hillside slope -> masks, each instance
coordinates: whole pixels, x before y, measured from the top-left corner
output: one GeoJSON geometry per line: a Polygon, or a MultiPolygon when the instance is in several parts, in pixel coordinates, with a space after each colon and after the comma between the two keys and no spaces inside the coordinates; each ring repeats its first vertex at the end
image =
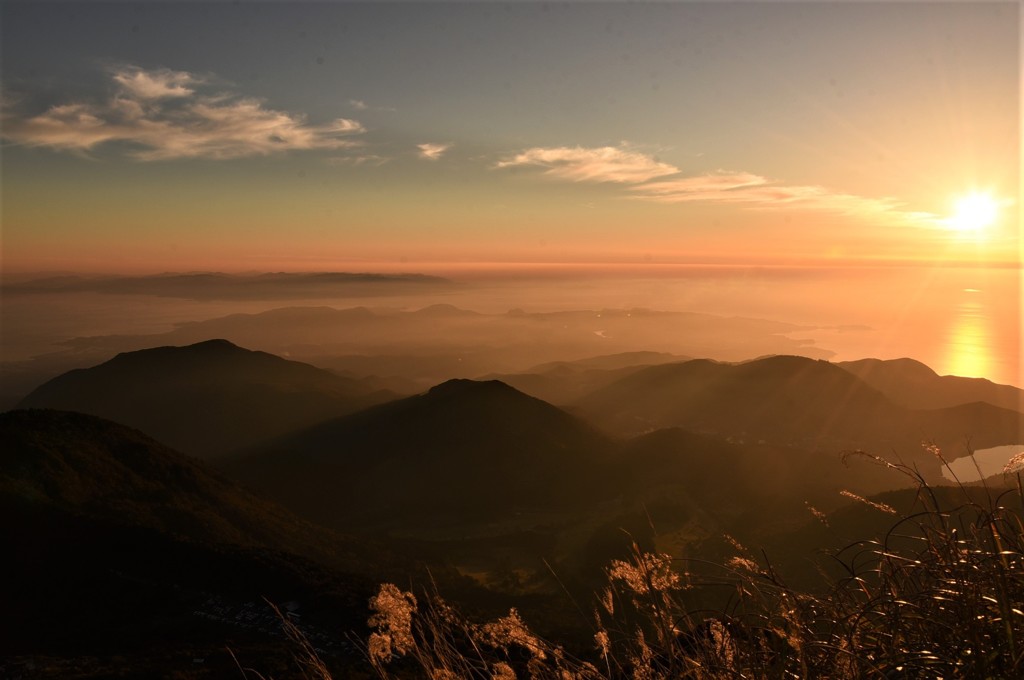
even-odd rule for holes
{"type": "Polygon", "coordinates": [[[308,624],[308,631],[334,655],[347,653],[329,631],[359,625],[363,606],[377,576],[392,574],[405,561],[365,540],[357,541],[309,524],[247,492],[199,463],[167,448],[135,430],[85,414],[28,409],[0,414],[0,538],[7,556],[3,600],[9,614],[0,627],[0,658],[15,659],[28,654],[39,669],[47,658],[55,677],[103,677],[110,664],[120,677],[147,677],[146,667],[163,675],[174,669],[223,677],[234,667],[223,646],[230,640],[242,654],[270,671],[290,659],[289,645],[280,635],[278,618],[262,598],[282,604],[290,601],[308,624]],[[209,669],[192,667],[194,657],[210,657],[209,669]]]}
{"type": "Polygon", "coordinates": [[[612,495],[614,484],[604,464],[614,448],[613,442],[565,412],[496,381],[453,380],[432,388],[429,392],[321,424],[270,443],[228,463],[226,470],[300,514],[334,526],[378,521],[390,517],[424,518],[450,515],[456,519],[508,512],[516,508],[558,508],[612,495]]]}
{"type": "Polygon", "coordinates": [[[897,404],[914,409],[935,409],[956,406],[973,402],[985,402],[1002,408],[1024,412],[1024,390],[1008,385],[1001,385],[982,378],[972,378],[948,375],[942,377],[923,363],[910,359],[883,360],[870,358],[853,361],[839,362],[835,364],[850,372],[884,394],[897,404]]]}
{"type": "Polygon", "coordinates": [[[895,404],[882,393],[835,364],[800,357],[776,356],[733,365],[702,360],[655,366],[636,372],[575,402],[575,411],[608,429],[624,435],[668,427],[679,427],[747,442],[764,442],[810,449],[831,450],[865,448],[881,454],[896,451],[903,455],[914,455],[922,441],[935,441],[952,457],[965,454],[967,441],[976,448],[1024,441],[1024,414],[979,402],[944,409],[914,410],[895,404]]]}
{"type": "Polygon", "coordinates": [[[391,394],[376,393],[362,383],[303,363],[290,361],[274,355],[243,349],[223,340],[212,340],[182,347],[162,347],[120,354],[107,362],[91,368],[70,371],[45,383],[20,401],[19,408],[49,408],[81,412],[106,418],[141,430],[174,449],[211,460],[263,440],[389,399],[391,394]]]}

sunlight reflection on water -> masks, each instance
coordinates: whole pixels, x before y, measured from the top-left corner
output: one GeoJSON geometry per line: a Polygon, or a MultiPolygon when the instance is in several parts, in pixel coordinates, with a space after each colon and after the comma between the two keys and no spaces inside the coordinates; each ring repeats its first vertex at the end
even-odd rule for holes
{"type": "Polygon", "coordinates": [[[979,289],[964,289],[962,302],[958,303],[946,345],[945,371],[954,375],[969,377],[990,377],[993,373],[993,340],[990,316],[984,306],[979,289]]]}

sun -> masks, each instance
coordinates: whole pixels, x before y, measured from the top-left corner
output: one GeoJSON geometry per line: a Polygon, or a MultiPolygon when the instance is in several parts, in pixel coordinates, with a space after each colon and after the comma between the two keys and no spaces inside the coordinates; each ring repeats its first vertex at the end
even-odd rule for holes
{"type": "Polygon", "coordinates": [[[999,202],[993,197],[987,193],[974,192],[960,197],[956,200],[952,216],[947,220],[947,224],[956,232],[965,235],[978,235],[995,222],[999,211],[999,202]]]}

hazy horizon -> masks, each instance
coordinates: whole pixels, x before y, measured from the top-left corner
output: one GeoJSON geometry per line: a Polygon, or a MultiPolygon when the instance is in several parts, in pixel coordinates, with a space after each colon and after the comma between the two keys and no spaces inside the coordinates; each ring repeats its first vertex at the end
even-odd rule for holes
{"type": "MultiPolygon", "coordinates": [[[[81,350],[89,336],[137,335],[130,345],[116,345],[122,350],[143,348],[144,344],[165,344],[176,337],[164,335],[178,326],[239,313],[256,314],[274,309],[319,305],[340,309],[362,307],[388,312],[411,311],[440,303],[486,314],[504,314],[513,308],[535,313],[612,309],[699,313],[725,318],[742,317],[793,325],[773,348],[751,341],[749,356],[704,350],[709,359],[748,360],[768,351],[795,353],[843,361],[865,358],[914,358],[943,374],[988,378],[1003,384],[1021,385],[1019,288],[1021,277],[1016,269],[920,267],[764,267],[718,266],[663,267],[656,277],[647,269],[625,268],[610,272],[599,267],[496,269],[462,272],[437,269],[433,275],[446,274],[444,279],[384,276],[383,280],[324,282],[321,277],[292,273],[287,287],[278,281],[248,290],[234,281],[255,283],[259,276],[226,275],[218,285],[203,276],[114,277],[120,288],[91,287],[94,277],[59,282],[67,288],[25,292],[9,285],[5,290],[3,344],[7,361],[20,361],[77,346],[81,350]],[[856,303],[835,304],[852,287],[861,293],[856,303]]],[[[693,356],[692,340],[634,336],[616,351],[658,350],[693,356]]],[[[309,348],[335,340],[310,329],[305,341],[309,348]]],[[[379,340],[351,346],[366,354],[380,353],[379,340]]],[[[723,331],[722,346],[735,347],[737,331],[723,331]]],[[[537,354],[551,360],[550,349],[538,345],[537,354]]],[[[260,349],[258,336],[249,335],[244,340],[260,349]]],[[[542,361],[520,361],[520,370],[542,361]]],[[[284,347],[270,343],[269,351],[284,347]]],[[[600,355],[600,346],[588,350],[600,355]]],[[[578,359],[577,355],[553,358],[578,359]]]]}

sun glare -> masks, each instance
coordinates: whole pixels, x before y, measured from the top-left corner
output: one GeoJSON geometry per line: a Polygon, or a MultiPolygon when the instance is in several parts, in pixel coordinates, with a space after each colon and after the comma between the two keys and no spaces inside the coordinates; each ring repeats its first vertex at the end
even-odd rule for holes
{"type": "Polygon", "coordinates": [[[975,192],[958,198],[955,203],[953,215],[949,218],[948,223],[953,230],[962,234],[979,234],[994,223],[998,213],[999,203],[989,194],[975,192]]]}

